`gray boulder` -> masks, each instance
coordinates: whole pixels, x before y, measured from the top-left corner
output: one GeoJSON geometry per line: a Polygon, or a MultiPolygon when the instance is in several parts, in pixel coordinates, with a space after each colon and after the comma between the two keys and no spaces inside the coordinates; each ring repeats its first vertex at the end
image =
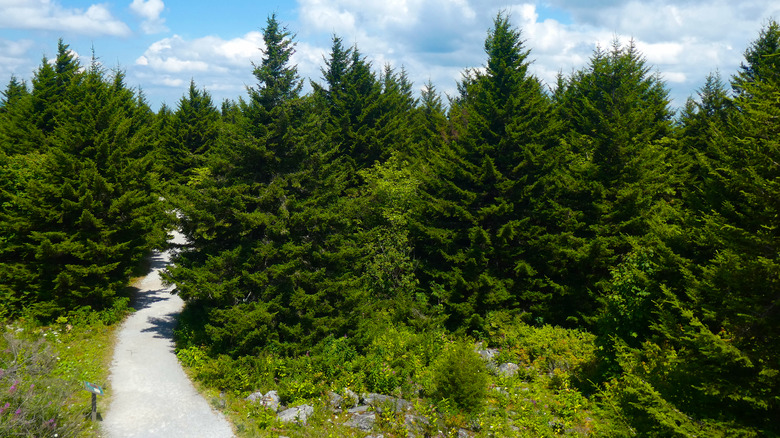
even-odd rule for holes
{"type": "Polygon", "coordinates": [[[262,392],[256,392],[246,397],[246,400],[254,402],[266,407],[271,410],[275,412],[279,410],[280,399],[278,395],[277,391],[273,390],[264,395],[262,392]]]}
{"type": "Polygon", "coordinates": [[[519,367],[517,364],[511,363],[503,363],[498,368],[498,372],[500,376],[506,377],[510,377],[514,376],[518,373],[519,367]]]}
{"type": "Polygon", "coordinates": [[[375,408],[380,413],[385,409],[390,409],[395,412],[405,411],[411,409],[411,403],[403,399],[374,393],[363,394],[363,399],[365,403],[375,408]]]}
{"type": "Polygon", "coordinates": [[[307,405],[299,406],[287,409],[281,412],[276,416],[279,421],[290,423],[295,422],[305,425],[309,417],[313,414],[314,410],[313,406],[307,405]]]}
{"type": "Polygon", "coordinates": [[[373,428],[376,421],[376,414],[373,412],[365,412],[363,413],[358,413],[352,416],[348,421],[344,423],[345,426],[359,429],[365,431],[369,431],[373,428]]]}
{"type": "Polygon", "coordinates": [[[258,391],[256,392],[255,392],[246,397],[245,400],[250,401],[255,401],[263,397],[263,393],[259,391],[258,391]]]}
{"type": "Polygon", "coordinates": [[[493,363],[495,358],[499,353],[499,349],[493,349],[489,348],[487,349],[477,349],[476,351],[483,359],[484,360],[489,363],[493,363]]]}
{"type": "Polygon", "coordinates": [[[343,397],[339,395],[339,394],[332,391],[331,390],[328,394],[329,400],[329,406],[334,410],[341,408],[343,400],[343,397]]]}

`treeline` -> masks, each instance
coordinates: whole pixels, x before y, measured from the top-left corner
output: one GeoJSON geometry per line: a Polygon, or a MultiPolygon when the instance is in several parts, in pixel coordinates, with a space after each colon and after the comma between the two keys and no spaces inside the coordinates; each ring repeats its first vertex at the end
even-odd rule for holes
{"type": "Polygon", "coordinates": [[[0,319],[24,316],[45,322],[86,306],[97,310],[113,306],[132,273],[151,248],[165,243],[164,220],[153,157],[155,149],[157,117],[145,102],[143,95],[128,88],[123,73],[108,74],[94,58],[88,67],[80,65],[66,45],[60,40],[55,60],[43,59],[29,86],[13,77],[4,91],[0,113],[0,319]]]}
{"type": "Polygon", "coordinates": [[[167,276],[187,303],[181,335],[189,343],[237,358],[269,353],[291,357],[316,350],[334,339],[346,339],[358,352],[390,326],[422,333],[439,328],[490,342],[491,323],[553,324],[596,333],[600,357],[583,378],[585,392],[606,388],[626,430],[643,435],[757,435],[778,432],[780,385],[780,244],[777,226],[780,194],[780,25],[771,20],[746,51],[744,64],[727,82],[715,73],[675,117],[666,87],[632,42],[597,49],[585,67],[559,79],[552,90],[528,72],[532,56],[506,15],[498,15],[485,41],[485,67],[466,71],[446,106],[433,84],[426,84],[419,99],[404,69],[377,68],[356,48],[335,37],[312,93],[301,95],[303,82],[291,60],[295,45],[291,34],[271,15],[264,30],[265,49],[247,97],[217,105],[193,83],[174,109],[165,107],[153,115],[140,94],[126,89],[121,72],[106,76],[97,63],[81,69],[61,43],[56,63],[43,62],[31,86],[11,80],[0,110],[2,229],[0,285],[6,315],[33,308],[36,315],[52,315],[76,305],[98,305],[113,295],[144,252],[160,240],[162,195],[178,209],[180,227],[190,241],[167,276]]]}

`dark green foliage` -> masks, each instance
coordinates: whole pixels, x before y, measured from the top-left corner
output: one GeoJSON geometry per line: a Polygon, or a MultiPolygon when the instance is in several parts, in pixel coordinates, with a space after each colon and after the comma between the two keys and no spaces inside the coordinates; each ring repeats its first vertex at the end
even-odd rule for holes
{"type": "Polygon", "coordinates": [[[185,183],[193,170],[204,166],[205,160],[204,156],[216,143],[220,127],[219,121],[220,115],[207,91],[198,89],[192,81],[187,95],[182,97],[175,112],[171,114],[167,108],[162,108],[158,114],[158,120],[159,143],[157,149],[157,156],[159,160],[156,164],[161,167],[162,175],[165,179],[185,183]]]}
{"type": "Polygon", "coordinates": [[[761,81],[770,81],[777,82],[780,78],[780,24],[775,19],[771,19],[761,30],[758,38],[751,43],[744,53],[745,62],[740,65],[740,70],[733,78],[732,87],[737,95],[746,94],[750,97],[750,90],[746,89],[750,84],[761,81]]]}
{"type": "Polygon", "coordinates": [[[448,399],[469,413],[476,414],[482,409],[487,393],[487,369],[483,360],[474,350],[473,344],[469,342],[459,341],[447,347],[435,368],[433,379],[435,391],[433,395],[439,399],[448,399]]]}
{"type": "MultiPolygon", "coordinates": [[[[555,268],[545,262],[550,258],[545,243],[555,222],[551,220],[558,206],[548,202],[557,188],[552,177],[562,154],[555,137],[557,127],[549,101],[537,79],[527,73],[529,60],[518,30],[512,28],[506,16],[498,15],[486,41],[485,48],[488,58],[485,72],[467,76],[461,84],[462,95],[450,108],[450,131],[437,149],[428,151],[424,186],[426,204],[420,220],[414,223],[416,247],[421,258],[422,282],[431,291],[432,299],[443,303],[450,318],[449,326],[478,329],[485,314],[492,310],[504,308],[533,309],[546,317],[550,299],[556,288],[555,268]]],[[[436,117],[436,99],[428,96],[429,117],[436,117]]],[[[431,119],[428,129],[438,131],[436,119],[431,119]]]]}
{"type": "Polygon", "coordinates": [[[632,302],[647,316],[635,319],[636,312],[610,312],[624,323],[639,322],[643,330],[626,334],[617,329],[614,341],[616,376],[605,390],[605,398],[636,434],[652,436],[771,436],[779,432],[769,419],[778,416],[777,347],[764,336],[776,332],[777,262],[776,210],[777,114],[778,81],[752,55],[767,43],[768,31],[764,32],[745,57],[759,74],[750,77],[747,70],[733,81],[738,96],[731,100],[717,76],[710,76],[696,101],[690,100],[682,116],[681,155],[688,177],[682,191],[684,234],[672,248],[683,257],[675,263],[644,262],[632,256],[630,271],[617,270],[612,287],[628,286],[640,292],[632,302]],[[658,274],[658,270],[678,266],[680,278],[676,282],[658,274]]]}
{"type": "Polygon", "coordinates": [[[4,300],[1,312],[16,317],[22,312],[46,320],[80,306],[111,307],[114,297],[125,285],[133,269],[153,246],[161,244],[163,215],[155,191],[154,175],[148,153],[152,115],[139,96],[124,86],[122,72],[117,72],[109,79],[96,63],[83,71],[61,41],[58,56],[53,68],[47,64],[39,68],[32,94],[19,93],[2,122],[12,124],[21,121],[13,112],[24,109],[29,99],[34,109],[33,125],[22,125],[42,141],[34,147],[24,144],[31,139],[16,135],[6,138],[5,149],[10,154],[1,162],[3,178],[0,220],[5,242],[0,253],[0,287],[4,300]]]}

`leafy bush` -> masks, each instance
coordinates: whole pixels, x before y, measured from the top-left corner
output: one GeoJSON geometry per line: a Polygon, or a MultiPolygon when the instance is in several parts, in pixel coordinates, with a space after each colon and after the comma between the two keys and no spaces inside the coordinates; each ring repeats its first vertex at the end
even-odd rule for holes
{"type": "Polygon", "coordinates": [[[491,346],[500,350],[497,362],[512,362],[521,365],[521,373],[527,373],[526,377],[531,379],[540,373],[558,376],[564,374],[578,382],[587,382],[595,371],[597,349],[594,335],[583,330],[569,329],[547,325],[540,327],[533,327],[522,321],[519,316],[514,318],[502,312],[495,312],[487,318],[488,333],[491,346]]]}
{"type": "Polygon", "coordinates": [[[473,344],[460,340],[449,346],[434,367],[434,383],[435,391],[434,396],[439,399],[448,399],[464,410],[475,414],[483,407],[487,394],[488,372],[484,361],[474,350],[473,344]]]}

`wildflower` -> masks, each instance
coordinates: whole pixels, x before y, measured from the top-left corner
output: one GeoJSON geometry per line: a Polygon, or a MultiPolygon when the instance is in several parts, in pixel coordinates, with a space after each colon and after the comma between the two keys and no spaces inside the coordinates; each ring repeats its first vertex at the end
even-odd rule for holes
{"type": "Polygon", "coordinates": [[[10,403],[5,403],[5,405],[1,408],[0,409],[0,415],[1,415],[10,407],[10,403]]]}
{"type": "Polygon", "coordinates": [[[14,414],[15,417],[21,415],[22,411],[20,407],[19,409],[16,410],[14,414]]]}

